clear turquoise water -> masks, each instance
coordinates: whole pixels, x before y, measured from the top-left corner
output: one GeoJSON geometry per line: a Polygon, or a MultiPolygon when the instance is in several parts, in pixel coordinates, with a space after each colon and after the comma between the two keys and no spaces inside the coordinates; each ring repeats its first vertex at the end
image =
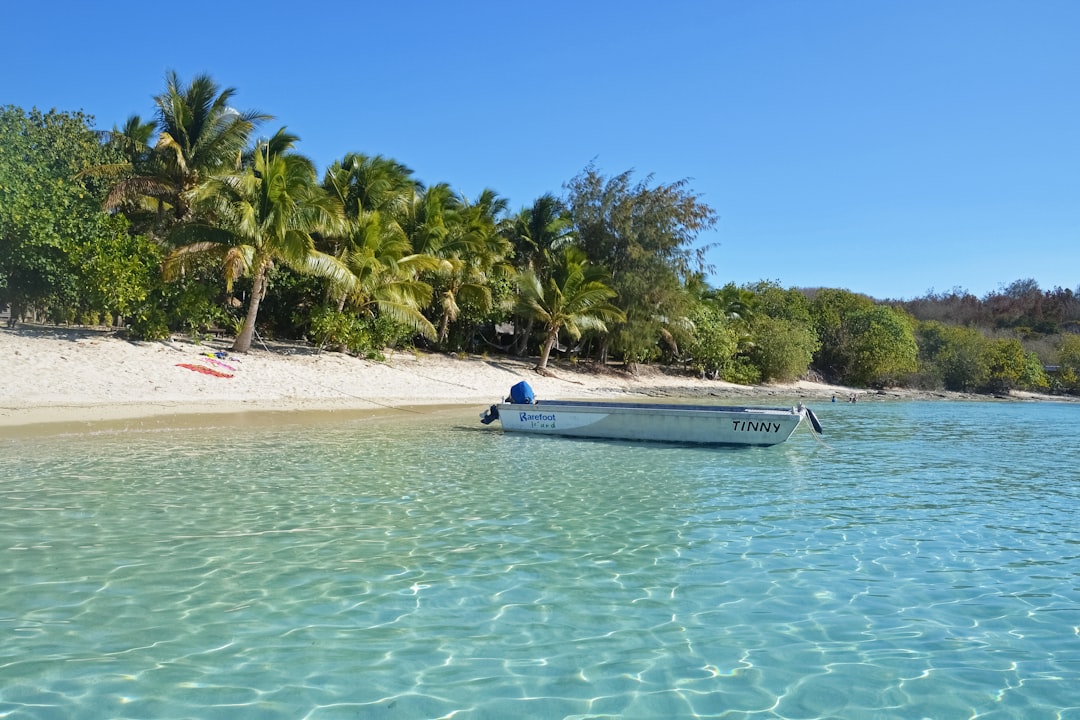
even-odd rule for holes
{"type": "Polygon", "coordinates": [[[1080,447],[1076,435],[1080,404],[869,403],[816,406],[830,445],[820,445],[804,429],[777,448],[699,449],[507,436],[479,425],[472,408],[419,417],[293,425],[74,434],[0,440],[0,718],[787,718],[1080,718],[1080,447]]]}

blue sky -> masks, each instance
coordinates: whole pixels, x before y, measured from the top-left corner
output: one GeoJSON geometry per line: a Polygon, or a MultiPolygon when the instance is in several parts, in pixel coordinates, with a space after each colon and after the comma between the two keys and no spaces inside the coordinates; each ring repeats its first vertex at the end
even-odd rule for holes
{"type": "Polygon", "coordinates": [[[168,69],[186,79],[203,72],[238,92],[235,106],[274,114],[266,134],[283,125],[301,137],[299,148],[322,168],[350,151],[386,155],[406,164],[427,184],[445,181],[471,198],[490,186],[520,209],[545,192],[557,193],[592,161],[608,177],[627,170],[663,183],[684,179],[720,216],[715,229],[699,237],[714,267],[713,285],[774,280],[785,286],[843,288],[881,298],[910,298],[960,287],[981,297],[1019,279],[1034,278],[1042,288],[1080,288],[1080,3],[1070,0],[897,0],[863,1],[801,0],[465,2],[196,2],[164,6],[120,0],[104,6],[65,0],[55,3],[18,3],[5,11],[5,41],[0,46],[0,104],[88,111],[105,130],[137,113],[148,119],[168,69]]]}

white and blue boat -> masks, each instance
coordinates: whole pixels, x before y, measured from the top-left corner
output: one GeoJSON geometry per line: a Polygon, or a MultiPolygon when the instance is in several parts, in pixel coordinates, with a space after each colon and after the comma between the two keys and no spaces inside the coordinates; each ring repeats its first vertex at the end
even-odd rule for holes
{"type": "Polygon", "coordinates": [[[510,396],[504,401],[491,406],[480,418],[485,425],[499,420],[504,431],[582,438],[715,445],[771,446],[786,441],[805,418],[817,433],[821,433],[821,426],[811,410],[800,404],[794,407],[725,406],[692,404],[665,404],[645,402],[555,400],[536,400],[529,384],[521,382],[511,388],[510,396]]]}

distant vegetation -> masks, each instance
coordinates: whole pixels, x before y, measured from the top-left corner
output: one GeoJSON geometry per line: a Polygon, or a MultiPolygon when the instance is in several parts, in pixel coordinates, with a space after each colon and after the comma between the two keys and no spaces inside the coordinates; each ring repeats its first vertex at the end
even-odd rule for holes
{"type": "Polygon", "coordinates": [[[1071,289],[1044,290],[1027,278],[979,299],[960,289],[908,301],[882,301],[837,288],[788,289],[775,282],[711,287],[698,235],[715,224],[716,214],[682,181],[665,184],[627,172],[607,177],[591,164],[555,194],[544,194],[516,212],[492,189],[467,198],[447,184],[424,185],[397,159],[347,152],[318,178],[313,163],[296,151],[298,139],[285,130],[254,140],[267,115],[232,108],[233,92],[200,75],[187,85],[170,73],[152,121],[133,116],[123,127],[100,133],[84,113],[0,108],[0,308],[10,304],[14,320],[120,327],[134,338],[155,339],[180,331],[199,336],[213,331],[235,336],[234,351],[245,352],[257,338],[303,339],[327,349],[378,358],[387,348],[416,347],[446,352],[503,353],[561,362],[661,363],[710,377],[748,384],[811,378],[861,387],[901,386],[979,392],[1019,389],[1080,394],[1080,300],[1071,289]]]}

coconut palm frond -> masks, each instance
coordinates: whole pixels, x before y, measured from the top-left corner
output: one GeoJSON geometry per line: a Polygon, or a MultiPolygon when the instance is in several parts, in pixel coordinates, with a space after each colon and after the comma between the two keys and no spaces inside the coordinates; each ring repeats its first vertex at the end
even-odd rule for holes
{"type": "Polygon", "coordinates": [[[327,278],[336,286],[350,293],[356,291],[358,287],[356,275],[352,272],[346,264],[331,255],[312,250],[301,261],[293,266],[297,270],[320,277],[327,278]]]}
{"type": "Polygon", "coordinates": [[[434,340],[437,334],[434,325],[414,306],[408,303],[397,303],[386,300],[377,300],[376,304],[380,314],[395,322],[416,331],[429,340],[434,340]]]}
{"type": "Polygon", "coordinates": [[[162,265],[163,276],[168,281],[174,280],[184,275],[187,262],[206,257],[224,257],[229,248],[215,242],[202,241],[185,245],[175,249],[166,256],[162,265]]]}
{"type": "Polygon", "coordinates": [[[459,301],[469,303],[478,307],[486,312],[492,308],[492,296],[491,289],[488,285],[481,283],[465,283],[458,288],[456,294],[459,301]]]}

